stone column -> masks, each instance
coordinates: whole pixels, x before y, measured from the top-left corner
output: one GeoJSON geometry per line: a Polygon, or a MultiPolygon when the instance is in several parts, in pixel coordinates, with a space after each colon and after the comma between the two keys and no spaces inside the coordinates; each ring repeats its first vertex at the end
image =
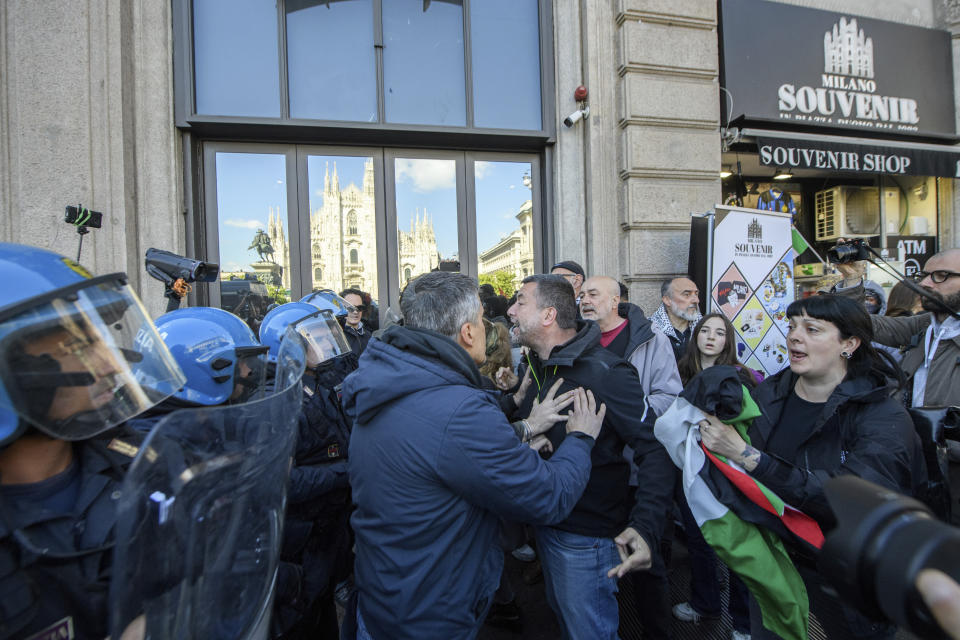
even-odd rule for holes
{"type": "Polygon", "coordinates": [[[58,1],[8,0],[0,4],[0,123],[0,207],[0,240],[35,245],[76,258],[78,234],[62,221],[65,205],[78,203],[104,213],[103,227],[85,236],[81,261],[97,275],[124,270],[152,313],[161,313],[165,307],[162,284],[146,275],[142,261],[146,248],[153,246],[183,254],[185,248],[179,166],[179,139],[173,123],[171,3],[152,0],[62,0],[58,1]]]}
{"type": "Polygon", "coordinates": [[[686,273],[691,213],[708,211],[721,199],[718,76],[717,4],[710,0],[691,0],[681,3],[664,0],[621,0],[617,18],[619,95],[618,121],[621,155],[619,177],[621,246],[620,266],[633,301],[650,313],[660,304],[659,284],[665,278],[686,273]]]}

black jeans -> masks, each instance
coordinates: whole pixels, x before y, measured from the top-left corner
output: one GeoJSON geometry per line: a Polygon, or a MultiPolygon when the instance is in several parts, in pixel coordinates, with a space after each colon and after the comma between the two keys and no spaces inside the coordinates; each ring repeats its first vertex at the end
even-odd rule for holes
{"type": "Polygon", "coordinates": [[[729,572],[729,588],[728,607],[734,630],[743,633],[750,633],[749,591],[745,584],[717,558],[716,554],[704,538],[682,492],[677,491],[677,501],[686,535],[688,551],[692,568],[691,597],[690,604],[700,615],[708,617],[719,617],[721,613],[721,585],[718,579],[718,565],[729,572]]]}

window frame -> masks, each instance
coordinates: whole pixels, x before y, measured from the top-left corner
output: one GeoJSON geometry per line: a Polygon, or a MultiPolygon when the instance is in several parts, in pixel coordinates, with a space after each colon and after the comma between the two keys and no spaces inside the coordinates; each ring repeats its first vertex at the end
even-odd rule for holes
{"type": "MultiPolygon", "coordinates": [[[[217,180],[216,157],[218,153],[243,153],[265,155],[283,155],[285,159],[285,167],[288,249],[290,253],[291,272],[290,276],[291,300],[302,289],[301,276],[303,272],[301,263],[299,270],[293,268],[294,256],[302,255],[300,234],[293,233],[292,228],[301,228],[300,211],[296,198],[298,189],[291,190],[290,185],[296,183],[296,168],[294,148],[288,145],[248,143],[214,142],[203,145],[202,152],[204,160],[203,182],[204,186],[204,214],[197,226],[205,231],[205,248],[209,261],[211,256],[216,256],[219,264],[219,214],[217,198],[217,180]]],[[[222,302],[219,278],[213,282],[205,285],[207,305],[220,308],[222,302]]]]}
{"type": "MultiPolygon", "coordinates": [[[[195,228],[203,231],[207,259],[219,259],[219,221],[216,162],[217,153],[243,153],[284,155],[286,160],[287,232],[290,261],[291,300],[298,300],[313,290],[312,246],[310,240],[310,188],[307,161],[309,156],[347,156],[372,159],[374,172],[377,269],[380,306],[399,309],[399,291],[395,285],[402,281],[399,261],[398,216],[396,207],[395,160],[399,158],[455,160],[458,245],[462,273],[478,278],[479,250],[477,243],[477,224],[475,163],[479,161],[521,163],[530,163],[534,261],[541,271],[552,257],[545,255],[548,243],[544,242],[546,222],[542,183],[544,171],[541,155],[532,153],[489,152],[332,146],[244,142],[203,142],[201,151],[205,169],[203,176],[203,215],[197,217],[195,228]]],[[[211,306],[219,307],[221,303],[220,282],[199,285],[201,299],[211,306]]]]}
{"type": "Polygon", "coordinates": [[[464,76],[467,126],[463,127],[386,123],[383,90],[383,65],[382,0],[373,0],[373,23],[376,68],[378,123],[290,118],[287,60],[286,0],[277,0],[278,53],[281,114],[280,118],[204,115],[196,113],[193,0],[173,0],[174,116],[176,126],[204,138],[258,139],[282,142],[344,142],[385,146],[413,146],[425,143],[437,147],[504,148],[529,151],[541,151],[544,145],[555,142],[556,136],[552,3],[547,0],[538,0],[539,18],[541,130],[490,128],[474,127],[473,77],[471,55],[470,10],[471,0],[463,0],[464,76]]]}

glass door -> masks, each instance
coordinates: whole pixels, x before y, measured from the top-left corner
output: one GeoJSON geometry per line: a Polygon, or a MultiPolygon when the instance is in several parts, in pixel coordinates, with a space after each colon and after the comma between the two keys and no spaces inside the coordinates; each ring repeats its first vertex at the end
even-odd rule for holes
{"type": "Polygon", "coordinates": [[[220,279],[210,287],[210,304],[238,314],[255,332],[271,304],[289,302],[301,286],[296,261],[300,251],[297,233],[290,234],[299,227],[296,203],[291,201],[290,183],[295,181],[295,168],[290,147],[281,147],[222,144],[205,149],[206,189],[208,194],[206,223],[208,260],[220,264],[220,279]]]}

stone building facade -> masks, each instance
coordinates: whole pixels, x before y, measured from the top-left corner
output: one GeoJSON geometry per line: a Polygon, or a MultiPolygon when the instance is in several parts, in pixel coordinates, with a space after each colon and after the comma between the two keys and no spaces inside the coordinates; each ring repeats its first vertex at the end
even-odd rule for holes
{"type": "MultiPolygon", "coordinates": [[[[151,245],[190,255],[206,245],[195,221],[203,210],[203,129],[178,128],[174,112],[176,48],[190,46],[175,35],[182,26],[176,14],[181,0],[69,0],[61,1],[9,0],[0,7],[0,201],[0,240],[38,245],[75,256],[77,235],[61,222],[64,205],[77,203],[104,212],[105,226],[86,237],[81,260],[96,272],[126,271],[153,314],[163,311],[162,285],[145,275],[143,252],[151,245]]],[[[685,271],[690,213],[706,211],[721,199],[721,139],[717,3],[713,0],[580,0],[576,2],[542,0],[552,32],[540,34],[553,45],[543,97],[557,123],[577,107],[572,94],[579,84],[589,87],[590,118],[571,128],[559,126],[537,151],[543,160],[543,174],[538,180],[543,248],[534,265],[540,271],[554,260],[575,259],[591,274],[610,274],[629,285],[632,300],[651,310],[658,302],[659,281],[685,271]]],[[[348,233],[338,260],[322,247],[328,235],[322,224],[350,225],[350,211],[356,212],[358,231],[370,222],[366,179],[363,186],[337,191],[336,215],[311,215],[311,241],[321,249],[310,265],[326,280],[336,274],[347,282],[378,289],[365,263],[368,243],[348,233]]],[[[953,32],[955,93],[960,90],[960,5],[954,0],[780,0],[787,3],[953,32]]],[[[940,213],[939,241],[943,247],[960,245],[960,189],[953,188],[940,213]]],[[[416,127],[401,132],[408,145],[418,147],[416,127]]],[[[429,243],[425,227],[412,242],[429,243]]]]}

